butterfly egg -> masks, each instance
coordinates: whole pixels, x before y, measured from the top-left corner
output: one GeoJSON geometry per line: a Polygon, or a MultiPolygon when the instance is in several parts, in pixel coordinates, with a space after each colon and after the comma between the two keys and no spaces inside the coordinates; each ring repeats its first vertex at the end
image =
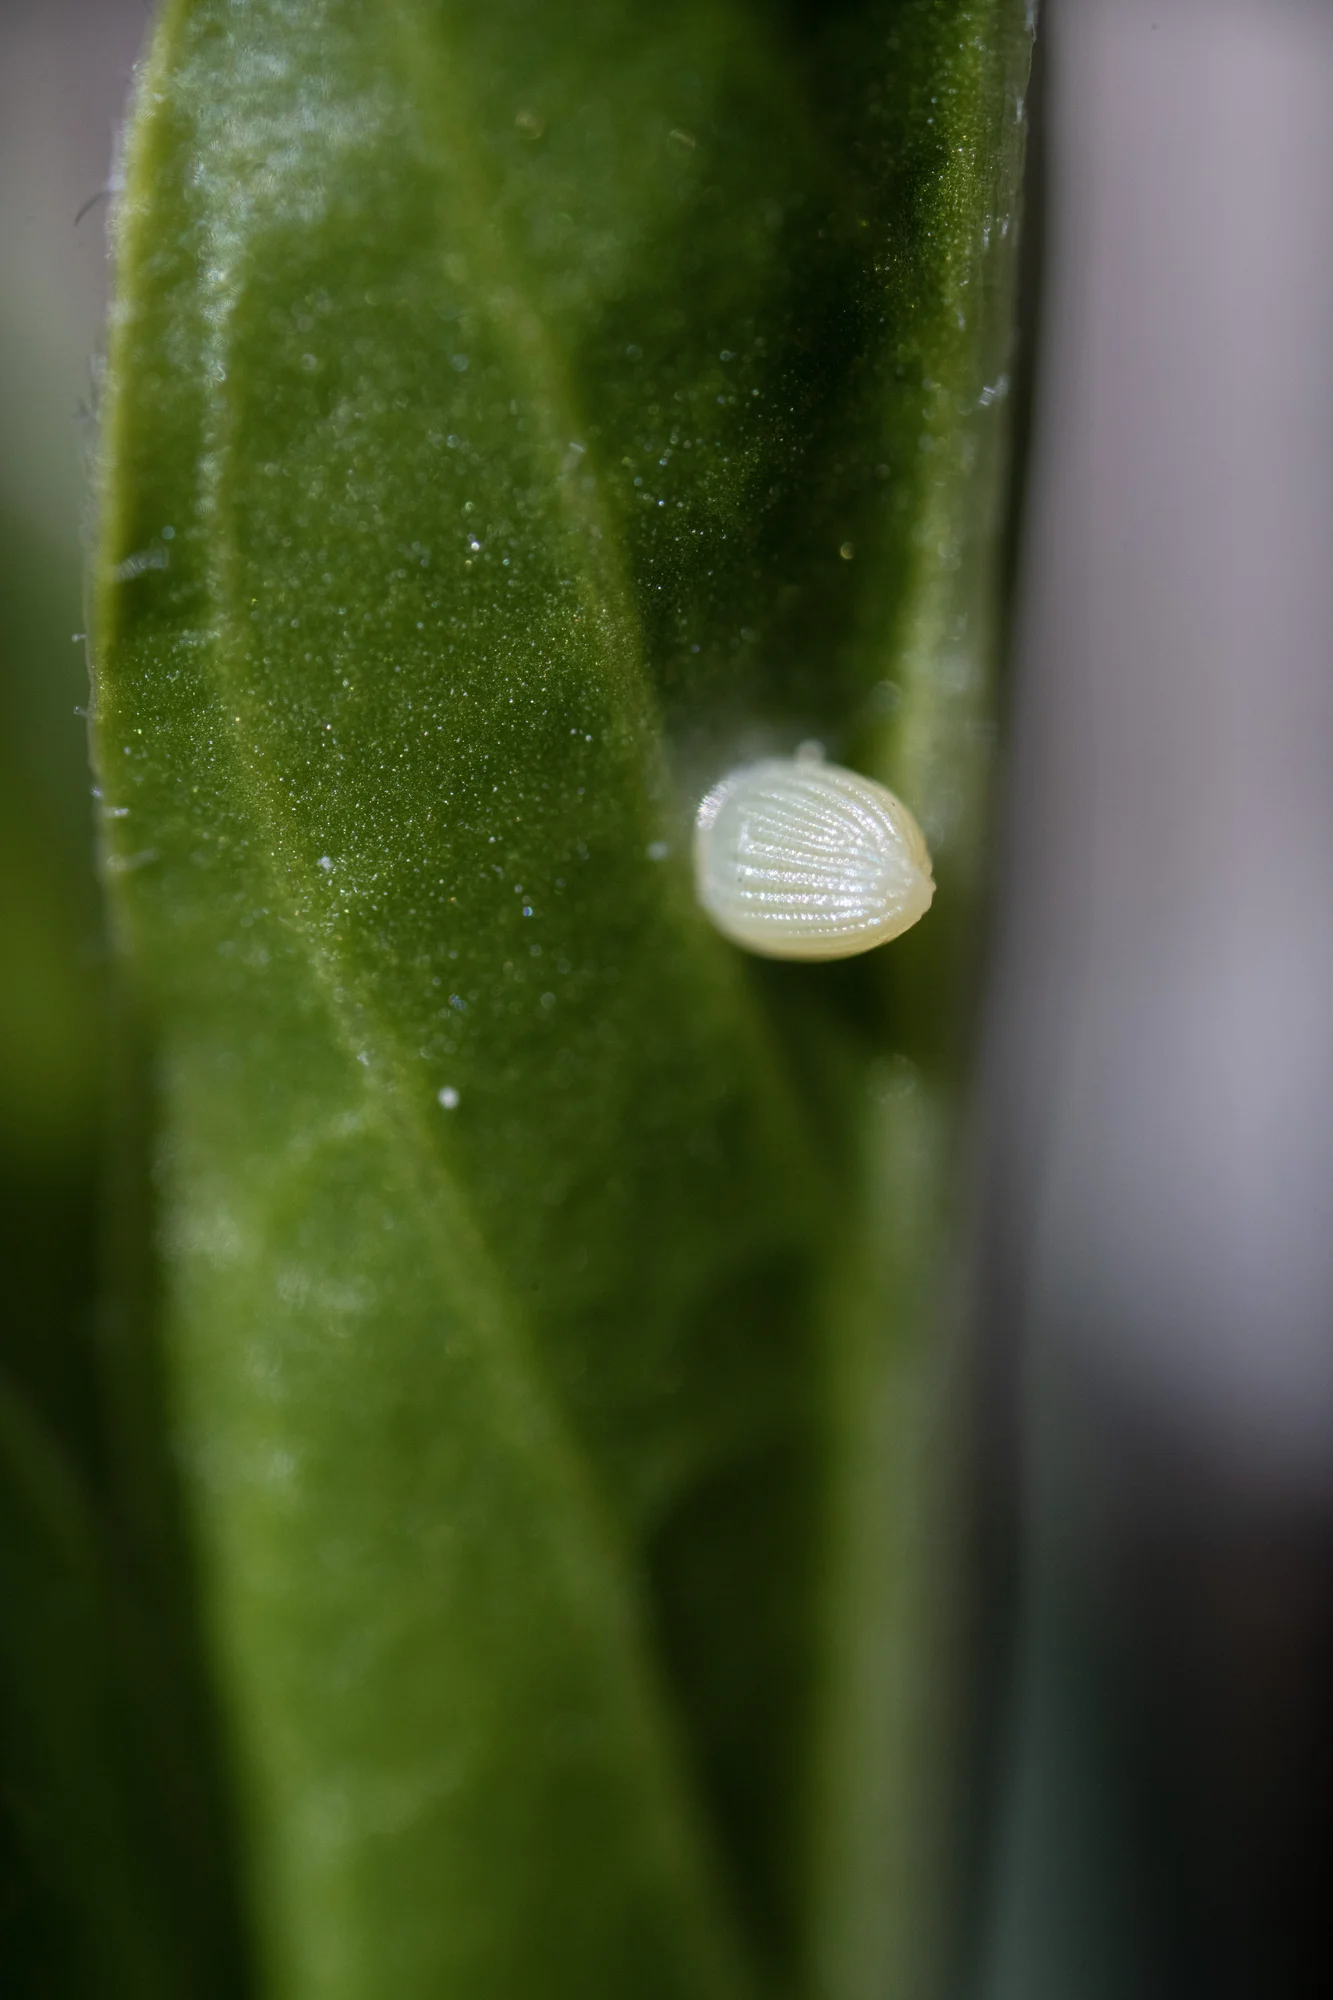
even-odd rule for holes
{"type": "Polygon", "coordinates": [[[917,922],[930,906],[934,891],[930,855],[915,817],[890,790],[865,777],[806,752],[793,759],[770,759],[733,771],[705,796],[695,820],[694,850],[697,898],[724,936],[754,952],[776,958],[823,960],[854,955],[890,940],[917,922]]]}

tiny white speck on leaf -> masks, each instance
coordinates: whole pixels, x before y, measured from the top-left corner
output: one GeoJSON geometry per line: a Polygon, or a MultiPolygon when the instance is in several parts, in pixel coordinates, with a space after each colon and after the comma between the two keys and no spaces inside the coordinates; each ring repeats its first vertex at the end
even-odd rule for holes
{"type": "Polygon", "coordinates": [[[443,1109],[452,1110],[458,1107],[460,1100],[460,1095],[457,1089],[451,1086],[444,1086],[437,1092],[437,1100],[443,1109]]]}

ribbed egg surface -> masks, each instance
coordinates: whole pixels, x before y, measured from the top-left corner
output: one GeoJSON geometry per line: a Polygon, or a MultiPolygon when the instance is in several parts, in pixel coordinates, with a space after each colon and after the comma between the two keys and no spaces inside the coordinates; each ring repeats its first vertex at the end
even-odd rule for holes
{"type": "Polygon", "coordinates": [[[886,942],[914,924],[929,908],[934,891],[929,851],[912,813],[888,788],[850,771],[805,754],[794,759],[770,759],[735,771],[709,792],[698,810],[695,829],[695,865],[698,899],[725,936],[757,953],[778,958],[817,960],[850,956],[886,942]]]}

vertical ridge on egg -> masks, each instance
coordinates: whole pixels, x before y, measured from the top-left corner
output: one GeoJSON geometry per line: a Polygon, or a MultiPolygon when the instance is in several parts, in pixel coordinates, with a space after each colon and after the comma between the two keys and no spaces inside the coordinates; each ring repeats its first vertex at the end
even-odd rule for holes
{"type": "Polygon", "coordinates": [[[772,957],[815,960],[850,956],[889,940],[916,923],[929,907],[934,893],[930,856],[922,833],[910,810],[886,786],[806,753],[793,759],[770,759],[733,771],[706,795],[696,815],[694,849],[698,900],[725,936],[754,952],[772,957]]]}

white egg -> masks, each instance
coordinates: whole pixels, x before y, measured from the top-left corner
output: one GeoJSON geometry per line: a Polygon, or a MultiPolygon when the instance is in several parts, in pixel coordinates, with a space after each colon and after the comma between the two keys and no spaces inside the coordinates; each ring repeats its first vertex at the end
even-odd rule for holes
{"type": "Polygon", "coordinates": [[[722,934],[755,953],[778,958],[825,960],[858,954],[891,939],[915,924],[930,906],[934,891],[930,854],[911,811],[887,788],[855,772],[827,763],[807,750],[793,759],[770,759],[733,771],[707,794],[698,810],[693,841],[698,899],[722,934]]]}

